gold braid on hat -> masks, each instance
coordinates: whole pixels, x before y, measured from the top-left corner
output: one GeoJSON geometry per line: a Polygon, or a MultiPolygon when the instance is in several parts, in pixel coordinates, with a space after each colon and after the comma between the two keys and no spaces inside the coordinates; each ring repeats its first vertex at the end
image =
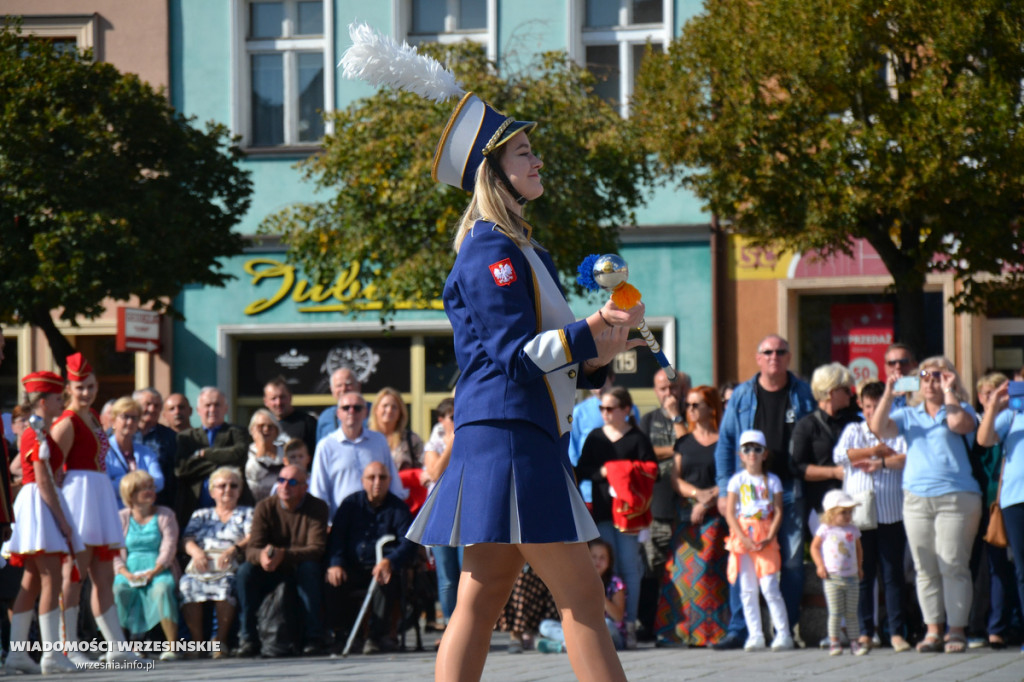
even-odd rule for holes
{"type": "Polygon", "coordinates": [[[504,133],[515,120],[514,118],[509,117],[501,124],[499,126],[482,150],[482,155],[486,156],[491,153],[498,144],[504,133]]]}

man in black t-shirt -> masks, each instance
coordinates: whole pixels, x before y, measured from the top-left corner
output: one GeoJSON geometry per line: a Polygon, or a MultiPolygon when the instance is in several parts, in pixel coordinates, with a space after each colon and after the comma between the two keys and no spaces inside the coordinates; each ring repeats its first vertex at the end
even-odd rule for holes
{"type": "MultiPolygon", "coordinates": [[[[718,444],[715,452],[716,480],[720,490],[719,511],[725,516],[725,502],[729,478],[738,470],[739,435],[750,428],[764,432],[770,457],[767,469],[779,477],[783,486],[783,521],[778,536],[783,564],[780,579],[780,585],[791,627],[799,624],[799,607],[804,581],[803,553],[804,516],[801,482],[794,477],[789,465],[790,439],[796,422],[817,407],[809,385],[788,371],[790,359],[788,342],[779,335],[769,335],[759,342],[756,359],[759,372],[748,381],[736,387],[728,404],[720,427],[718,444]]],[[[730,604],[732,615],[725,638],[713,647],[717,649],[737,649],[743,647],[747,634],[738,585],[730,585],[730,604]]]]}

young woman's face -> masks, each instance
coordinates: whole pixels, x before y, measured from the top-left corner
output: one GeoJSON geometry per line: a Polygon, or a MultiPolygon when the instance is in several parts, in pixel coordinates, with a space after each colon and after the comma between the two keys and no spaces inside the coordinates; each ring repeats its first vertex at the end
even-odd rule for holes
{"type": "Polygon", "coordinates": [[[397,400],[392,395],[386,395],[377,402],[375,408],[378,425],[389,430],[396,428],[399,422],[401,414],[400,407],[397,400]]]}
{"type": "Polygon", "coordinates": [[[72,401],[77,408],[83,408],[91,406],[97,396],[98,388],[98,384],[95,375],[89,375],[84,381],[72,381],[68,384],[72,401]]]}
{"type": "Polygon", "coordinates": [[[544,163],[533,153],[529,140],[523,131],[515,135],[504,145],[505,149],[500,162],[502,168],[509,180],[519,193],[528,200],[533,200],[541,196],[544,190],[539,172],[544,163]]]}
{"type": "Polygon", "coordinates": [[[590,548],[590,551],[593,564],[598,573],[598,575],[603,576],[608,569],[610,564],[610,559],[606,548],[597,544],[596,546],[590,548]]]}
{"type": "Polygon", "coordinates": [[[605,424],[620,426],[625,423],[630,408],[622,406],[613,396],[607,395],[602,397],[600,409],[603,420],[605,424]]]}

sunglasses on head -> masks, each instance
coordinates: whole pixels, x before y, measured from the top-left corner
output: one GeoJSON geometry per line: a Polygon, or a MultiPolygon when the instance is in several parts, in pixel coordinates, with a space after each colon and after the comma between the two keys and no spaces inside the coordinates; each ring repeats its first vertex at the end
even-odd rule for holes
{"type": "Polygon", "coordinates": [[[741,446],[741,452],[744,454],[761,454],[765,451],[765,447],[755,444],[748,444],[741,446]]]}
{"type": "Polygon", "coordinates": [[[277,477],[277,483],[281,485],[286,485],[290,487],[295,487],[301,482],[295,478],[291,478],[277,477]]]}
{"type": "Polygon", "coordinates": [[[343,405],[339,406],[339,409],[346,412],[352,411],[356,412],[360,412],[364,409],[364,405],[360,405],[343,405]]]}

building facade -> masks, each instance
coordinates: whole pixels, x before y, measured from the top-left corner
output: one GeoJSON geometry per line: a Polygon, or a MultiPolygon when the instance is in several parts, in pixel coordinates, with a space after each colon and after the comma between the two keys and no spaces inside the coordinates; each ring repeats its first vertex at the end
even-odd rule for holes
{"type": "MultiPolygon", "coordinates": [[[[343,80],[335,66],[348,43],[348,23],[362,20],[402,42],[477,40],[500,69],[513,60],[524,64],[537,52],[560,49],[604,76],[601,94],[617,103],[626,116],[635,73],[648,42],[660,50],[695,4],[673,0],[518,0],[392,0],[370,3],[347,0],[170,0],[171,100],[183,113],[227,123],[240,138],[254,182],[253,206],[238,229],[251,236],[266,216],[294,202],[322,199],[300,178],[295,163],[316,152],[326,129],[318,112],[337,110],[373,92],[365,83],[343,80]]],[[[176,303],[185,317],[174,326],[174,387],[192,398],[207,383],[226,388],[237,422],[260,404],[263,382],[280,374],[291,384],[296,404],[315,411],[329,405],[328,375],[339,366],[351,366],[362,379],[367,398],[386,385],[398,389],[411,407],[411,426],[422,435],[430,429],[432,407],[450,393],[457,376],[449,326],[439,301],[424,309],[399,311],[383,326],[376,310],[348,311],[360,307],[358,287],[372,285],[352,263],[338,263],[332,286],[317,288],[285,258],[284,249],[254,241],[245,254],[226,262],[226,270],[237,277],[224,288],[198,287],[184,291],[176,303]]],[[[710,220],[693,197],[678,190],[661,190],[638,215],[639,226],[622,226],[622,254],[630,264],[631,280],[643,293],[650,325],[675,363],[703,383],[713,380],[710,220]]],[[[650,385],[657,364],[645,350],[618,357],[619,383],[637,388],[641,404],[656,404],[650,385]]],[[[599,302],[596,297],[570,301],[577,315],[586,316],[599,302]]]]}

